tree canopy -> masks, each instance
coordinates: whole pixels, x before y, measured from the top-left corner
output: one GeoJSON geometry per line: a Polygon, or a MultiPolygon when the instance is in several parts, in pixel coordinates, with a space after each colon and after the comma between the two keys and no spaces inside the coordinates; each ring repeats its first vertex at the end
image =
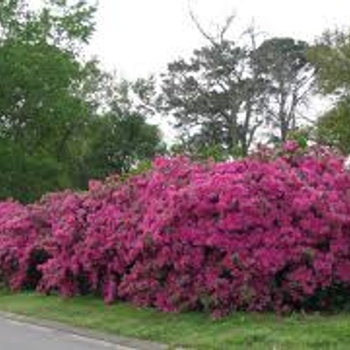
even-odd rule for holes
{"type": "Polygon", "coordinates": [[[300,112],[308,101],[313,84],[313,69],[307,58],[308,43],[288,38],[272,38],[259,41],[253,30],[245,32],[245,40],[241,43],[225,39],[218,41],[210,40],[209,44],[194,52],[189,60],[183,59],[170,63],[162,79],[161,110],[167,114],[171,113],[176,119],[176,127],[180,129],[184,141],[190,148],[199,149],[214,147],[220,147],[229,154],[235,154],[238,149],[241,154],[246,155],[253,143],[257,143],[258,136],[265,132],[269,139],[277,133],[277,137],[282,142],[286,141],[288,133],[294,130],[303,123],[300,112]]]}
{"type": "Polygon", "coordinates": [[[316,68],[317,83],[320,91],[323,95],[333,97],[334,103],[330,110],[325,113],[318,121],[316,131],[319,141],[338,147],[342,151],[348,155],[350,152],[350,31],[327,31],[310,51],[308,55],[316,68]]]}
{"type": "Polygon", "coordinates": [[[124,174],[147,162],[157,154],[167,151],[158,125],[148,122],[155,115],[174,121],[179,136],[171,152],[184,152],[198,158],[212,157],[219,160],[247,155],[253,147],[262,142],[283,142],[299,133],[306,125],[313,128],[305,114],[308,110],[308,102],[315,92],[315,84],[321,94],[334,97],[335,105],[317,121],[315,129],[318,141],[337,146],[344,152],[350,152],[350,38],[349,32],[328,31],[314,44],[288,37],[263,37],[250,27],[237,38],[227,38],[228,30],[235,20],[231,15],[215,35],[207,34],[193,14],[192,18],[198,29],[206,40],[206,44],[193,50],[189,58],[180,58],[168,64],[166,71],[157,78],[139,79],[133,82],[117,79],[114,74],[103,70],[98,60],[85,58],[81,53],[89,43],[95,30],[95,16],[97,5],[87,0],[46,0],[39,9],[33,10],[27,0],[5,0],[0,2],[0,139],[1,185],[0,198],[14,197],[25,202],[40,197],[43,193],[69,187],[85,189],[89,178],[103,178],[116,172],[124,174]]]}
{"type": "Polygon", "coordinates": [[[2,167],[1,183],[2,189],[1,198],[11,196],[26,201],[37,198],[43,193],[66,187],[86,188],[88,178],[93,176],[104,177],[114,172],[125,172],[136,163],[154,155],[160,142],[160,134],[156,126],[148,125],[146,120],[141,114],[137,115],[126,108],[116,110],[119,103],[115,94],[109,94],[119,83],[100,69],[97,61],[84,59],[79,53],[80,49],[89,42],[95,26],[94,15],[97,8],[88,1],[69,1],[53,0],[47,1],[43,7],[36,11],[32,10],[24,0],[5,0],[0,3],[0,155],[2,167]]]}

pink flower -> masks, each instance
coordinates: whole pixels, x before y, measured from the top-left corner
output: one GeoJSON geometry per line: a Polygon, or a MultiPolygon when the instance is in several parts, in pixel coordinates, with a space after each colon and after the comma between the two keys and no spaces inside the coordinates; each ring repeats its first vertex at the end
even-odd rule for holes
{"type": "Polygon", "coordinates": [[[350,287],[350,194],[350,173],[343,170],[343,160],[328,150],[313,147],[304,153],[293,153],[298,147],[292,140],[284,146],[288,154],[279,155],[271,150],[239,161],[220,163],[197,163],[183,157],[156,159],[152,169],[145,174],[132,177],[116,186],[108,179],[103,182],[92,180],[89,184],[89,191],[82,193],[67,191],[48,195],[40,202],[27,206],[12,201],[0,202],[0,283],[9,285],[12,289],[33,288],[47,293],[53,290],[64,296],[89,293],[100,295],[108,304],[120,298],[142,306],[151,306],[167,312],[198,309],[210,312],[213,317],[220,317],[234,310],[273,310],[278,312],[303,308],[323,309],[335,303],[326,291],[336,288],[340,293],[350,287]]]}
{"type": "Polygon", "coordinates": [[[89,180],[88,185],[89,192],[90,191],[96,191],[102,188],[103,183],[101,181],[95,180],[89,180]]]}
{"type": "Polygon", "coordinates": [[[293,140],[287,140],[283,145],[283,150],[286,152],[292,153],[299,149],[299,145],[298,145],[297,141],[293,140]]]}

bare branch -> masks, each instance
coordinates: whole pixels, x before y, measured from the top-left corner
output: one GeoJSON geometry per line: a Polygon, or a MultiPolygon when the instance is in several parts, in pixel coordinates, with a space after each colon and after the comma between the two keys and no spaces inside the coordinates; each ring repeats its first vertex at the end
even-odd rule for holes
{"type": "Polygon", "coordinates": [[[233,22],[236,17],[236,12],[234,11],[227,17],[223,26],[221,26],[220,30],[219,28],[218,39],[208,33],[203,27],[198,18],[195,14],[193,9],[191,5],[191,0],[188,0],[188,12],[192,21],[195,25],[198,30],[201,34],[206,39],[214,46],[219,46],[225,39],[225,35],[231,26],[233,22]]]}
{"type": "Polygon", "coordinates": [[[232,24],[234,19],[236,18],[236,13],[233,12],[232,14],[227,17],[224,25],[221,29],[219,35],[220,41],[222,42],[224,41],[224,37],[227,31],[228,31],[232,24]]]}
{"type": "Polygon", "coordinates": [[[191,5],[191,1],[189,0],[188,3],[188,10],[190,17],[192,21],[195,25],[198,30],[204,38],[208,40],[212,45],[217,46],[217,43],[213,37],[206,32],[200,23],[196,15],[195,14],[191,5]]]}

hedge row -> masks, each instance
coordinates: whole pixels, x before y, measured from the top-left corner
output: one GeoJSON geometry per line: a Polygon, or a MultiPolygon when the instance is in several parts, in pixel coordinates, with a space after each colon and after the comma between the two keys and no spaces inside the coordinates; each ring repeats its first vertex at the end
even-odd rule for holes
{"type": "Polygon", "coordinates": [[[249,158],[232,162],[199,164],[182,157],[170,159],[159,158],[154,161],[151,171],[131,178],[124,182],[112,177],[104,182],[91,181],[89,191],[85,193],[65,192],[48,195],[39,202],[28,206],[10,201],[0,203],[0,282],[14,290],[33,288],[45,293],[56,292],[63,296],[92,293],[102,296],[108,304],[119,299],[129,301],[137,305],[155,307],[163,311],[206,310],[219,317],[234,310],[273,310],[277,312],[302,309],[328,309],[349,300],[350,282],[350,173],[344,169],[344,159],[327,149],[315,148],[303,152],[290,142],[281,154],[264,149],[249,158]]]}

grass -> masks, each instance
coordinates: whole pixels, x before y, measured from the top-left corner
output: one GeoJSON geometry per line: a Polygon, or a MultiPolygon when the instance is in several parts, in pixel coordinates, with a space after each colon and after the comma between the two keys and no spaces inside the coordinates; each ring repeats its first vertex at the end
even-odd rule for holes
{"type": "Polygon", "coordinates": [[[55,296],[44,296],[33,293],[10,294],[6,292],[0,292],[0,310],[11,312],[43,319],[49,319],[72,325],[114,334],[150,340],[168,344],[170,348],[181,346],[193,349],[265,349],[277,350],[292,349],[350,349],[350,314],[345,313],[334,315],[294,315],[282,318],[271,314],[254,314],[236,313],[229,317],[216,321],[211,320],[209,316],[197,313],[175,314],[165,314],[149,309],[139,309],[125,303],[118,303],[111,306],[104,305],[102,301],[92,297],[79,297],[65,300],[55,296]]]}

